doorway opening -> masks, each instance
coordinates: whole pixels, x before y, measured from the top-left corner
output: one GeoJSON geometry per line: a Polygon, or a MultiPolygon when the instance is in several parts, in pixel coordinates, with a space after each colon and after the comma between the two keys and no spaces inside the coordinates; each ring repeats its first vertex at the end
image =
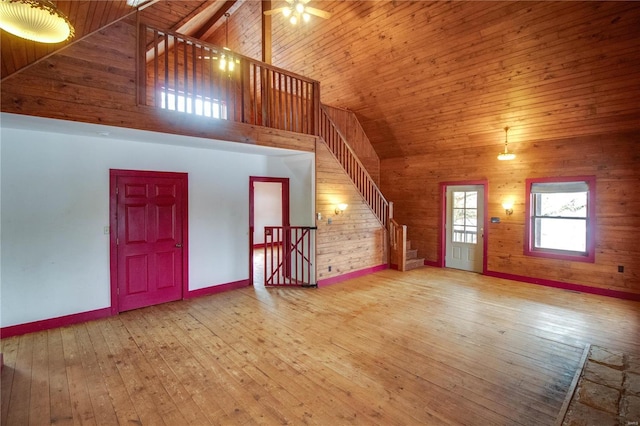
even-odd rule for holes
{"type": "Polygon", "coordinates": [[[249,282],[256,286],[264,286],[264,226],[290,226],[289,178],[263,177],[257,177],[251,176],[249,186],[249,282]]]}
{"type": "Polygon", "coordinates": [[[480,273],[486,273],[486,237],[485,233],[487,213],[486,190],[486,181],[475,182],[451,182],[441,184],[443,204],[441,226],[441,266],[480,273]]]}

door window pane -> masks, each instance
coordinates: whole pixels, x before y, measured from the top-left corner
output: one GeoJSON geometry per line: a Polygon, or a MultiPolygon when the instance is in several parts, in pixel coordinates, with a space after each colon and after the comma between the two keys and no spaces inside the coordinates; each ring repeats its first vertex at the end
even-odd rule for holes
{"type": "Polygon", "coordinates": [[[477,191],[454,191],[452,195],[453,203],[452,216],[451,220],[453,225],[453,229],[452,242],[477,244],[477,233],[478,229],[477,216],[477,191]]]}

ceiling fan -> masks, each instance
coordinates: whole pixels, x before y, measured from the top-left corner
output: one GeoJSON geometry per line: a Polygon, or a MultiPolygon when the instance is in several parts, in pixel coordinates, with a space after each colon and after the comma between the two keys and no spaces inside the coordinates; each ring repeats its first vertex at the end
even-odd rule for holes
{"type": "Polygon", "coordinates": [[[286,0],[289,5],[282,7],[273,9],[264,12],[265,15],[270,15],[281,12],[289,21],[292,25],[296,25],[299,21],[307,22],[310,20],[310,16],[313,15],[325,19],[330,19],[331,13],[315,8],[306,5],[311,0],[286,0]]]}

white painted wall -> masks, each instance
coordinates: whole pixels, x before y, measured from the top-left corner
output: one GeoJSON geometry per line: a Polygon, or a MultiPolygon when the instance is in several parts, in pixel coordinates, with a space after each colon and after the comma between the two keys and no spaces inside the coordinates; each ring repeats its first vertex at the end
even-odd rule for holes
{"type": "MultiPolygon", "coordinates": [[[[137,142],[119,139],[36,131],[2,127],[1,132],[0,162],[1,208],[1,244],[0,275],[1,303],[0,326],[4,327],[110,307],[109,236],[104,234],[104,227],[109,224],[109,169],[127,169],[184,172],[189,174],[189,288],[193,290],[248,279],[248,190],[249,176],[292,176],[296,174],[282,158],[189,147],[137,142]]],[[[312,191],[313,154],[302,154],[307,164],[303,180],[292,185],[291,198],[296,207],[291,216],[304,217],[306,223],[313,220],[313,206],[307,195],[312,191]]]]}
{"type": "Polygon", "coordinates": [[[283,185],[279,182],[254,182],[254,244],[264,244],[264,226],[282,226],[282,189],[283,185]]]}

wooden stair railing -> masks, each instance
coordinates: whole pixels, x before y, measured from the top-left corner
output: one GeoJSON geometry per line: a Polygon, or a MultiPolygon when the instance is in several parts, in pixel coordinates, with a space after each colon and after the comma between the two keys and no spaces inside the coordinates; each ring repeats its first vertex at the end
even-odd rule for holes
{"type": "Polygon", "coordinates": [[[407,226],[398,224],[393,215],[393,203],[386,200],[378,187],[327,112],[325,107],[321,104],[320,115],[319,135],[323,140],[352,181],[371,210],[376,216],[386,231],[386,239],[385,248],[389,266],[396,266],[398,270],[403,271],[424,265],[424,259],[417,259],[417,250],[410,250],[410,243],[407,239],[407,226]]]}
{"type": "Polygon", "coordinates": [[[138,103],[142,105],[232,121],[317,136],[320,105],[319,82],[235,53],[191,37],[141,24],[139,29],[138,56],[138,103]],[[220,68],[222,54],[234,57],[235,70],[231,72],[220,68]]]}
{"type": "Polygon", "coordinates": [[[401,272],[424,265],[424,259],[417,259],[417,250],[410,250],[411,243],[407,239],[407,226],[398,224],[393,215],[393,203],[386,200],[384,196],[357,156],[327,112],[325,106],[320,105],[320,136],[333,154],[358,190],[371,210],[376,216],[387,233],[385,240],[385,252],[390,266],[396,266],[401,272]]]}
{"type": "Polygon", "coordinates": [[[378,187],[336,126],[333,122],[323,106],[321,106],[319,134],[352,181],[369,207],[382,225],[386,228],[389,222],[389,204],[378,187]]]}
{"type": "Polygon", "coordinates": [[[390,246],[389,261],[390,265],[397,265],[398,271],[406,271],[407,237],[407,226],[398,224],[395,219],[391,218],[389,222],[389,248],[390,246]]]}

